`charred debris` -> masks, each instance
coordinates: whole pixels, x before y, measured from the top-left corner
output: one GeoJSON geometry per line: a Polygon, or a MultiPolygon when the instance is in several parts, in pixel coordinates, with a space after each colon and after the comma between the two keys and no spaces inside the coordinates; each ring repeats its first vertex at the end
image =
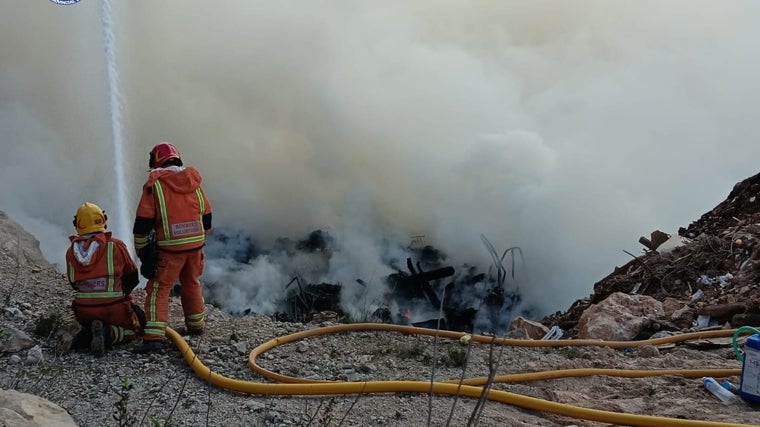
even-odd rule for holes
{"type": "MultiPolygon", "coordinates": [[[[387,290],[383,299],[371,313],[366,313],[364,318],[350,320],[404,324],[468,332],[472,332],[479,321],[482,332],[494,332],[487,329],[508,323],[508,319],[499,319],[522,302],[515,280],[514,265],[519,248],[510,248],[499,258],[494,251],[494,261],[501,263],[508,255],[512,255],[509,269],[499,265],[481,273],[476,267],[467,265],[456,268],[448,263],[447,255],[430,245],[421,244],[424,240],[423,236],[416,236],[406,251],[410,256],[405,259],[390,259],[385,261],[395,272],[382,279],[387,290]]],[[[280,305],[281,309],[272,316],[278,320],[283,321],[314,322],[328,319],[337,320],[348,320],[349,313],[341,303],[342,283],[312,283],[297,274],[284,287],[284,298],[280,305]]],[[[324,254],[328,260],[332,249],[333,239],[326,230],[314,230],[301,240],[295,241],[285,238],[276,241],[274,250],[292,253],[324,254]]],[[[237,262],[245,262],[265,253],[254,248],[251,241],[247,240],[238,252],[237,262]]],[[[222,237],[221,243],[228,245],[241,236],[222,237]]],[[[361,287],[374,286],[357,277],[354,282],[361,287]]],[[[235,315],[253,314],[248,309],[235,315]]]]}
{"type": "MultiPolygon", "coordinates": [[[[414,326],[472,332],[475,328],[478,315],[495,317],[485,321],[489,325],[501,324],[496,317],[516,306],[522,300],[517,289],[506,289],[504,269],[497,269],[497,277],[493,278],[471,266],[464,266],[458,271],[448,263],[445,253],[429,245],[419,247],[408,247],[413,256],[402,260],[391,260],[390,265],[397,271],[384,279],[388,290],[382,304],[363,320],[377,322],[405,324],[414,326]],[[420,318],[420,313],[427,313],[427,317],[420,318]]],[[[333,313],[333,318],[342,318],[347,315],[341,304],[341,284],[325,283],[303,283],[299,277],[295,277],[287,286],[286,310],[275,315],[278,320],[292,320],[307,322],[321,319],[328,313],[333,313]]],[[[322,240],[330,238],[324,231],[315,231],[297,245],[300,250],[327,250],[330,245],[322,240]]],[[[358,277],[355,282],[362,287],[371,286],[358,277]]]]}

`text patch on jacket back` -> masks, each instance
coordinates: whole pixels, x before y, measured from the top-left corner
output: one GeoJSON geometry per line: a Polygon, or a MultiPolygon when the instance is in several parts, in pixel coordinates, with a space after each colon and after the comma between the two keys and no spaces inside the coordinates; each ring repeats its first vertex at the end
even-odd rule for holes
{"type": "Polygon", "coordinates": [[[192,235],[197,235],[202,233],[202,229],[200,221],[192,221],[188,222],[173,224],[171,225],[172,229],[172,235],[178,237],[192,235]]]}
{"type": "Polygon", "coordinates": [[[96,278],[92,279],[82,280],[78,286],[78,291],[102,291],[106,289],[106,278],[96,278]]]}

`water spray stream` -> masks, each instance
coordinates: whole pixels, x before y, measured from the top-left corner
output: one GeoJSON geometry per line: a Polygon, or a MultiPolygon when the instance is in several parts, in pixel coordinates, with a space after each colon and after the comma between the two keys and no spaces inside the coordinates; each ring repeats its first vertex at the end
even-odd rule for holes
{"type": "Polygon", "coordinates": [[[121,96],[119,92],[118,75],[116,66],[115,43],[115,38],[113,33],[111,0],[104,0],[102,9],[105,51],[109,88],[109,106],[111,119],[115,184],[116,214],[113,223],[115,223],[115,233],[119,238],[126,239],[132,234],[129,223],[129,215],[126,197],[127,192],[126,183],[122,125],[121,102],[121,96]]]}

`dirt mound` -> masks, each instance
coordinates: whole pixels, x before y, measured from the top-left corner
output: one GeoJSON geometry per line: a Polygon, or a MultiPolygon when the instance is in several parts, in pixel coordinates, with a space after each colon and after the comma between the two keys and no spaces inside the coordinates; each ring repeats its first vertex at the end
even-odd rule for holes
{"type": "Polygon", "coordinates": [[[681,310],[680,318],[652,319],[650,330],[639,338],[643,339],[661,330],[682,330],[698,326],[699,316],[709,316],[710,324],[728,324],[732,327],[760,324],[760,289],[757,285],[760,274],[760,200],[757,196],[760,191],[760,173],[736,184],[726,199],[687,227],[681,227],[677,236],[668,236],[658,231],[653,232],[651,238],[642,237],[640,241],[645,247],[643,254],[633,255],[630,261],[596,283],[592,294],[586,298],[575,301],[567,311],[553,314],[542,319],[542,323],[549,326],[558,326],[567,332],[566,337],[577,337],[579,316],[588,308],[606,299],[612,294],[618,292],[651,296],[661,302],[668,300],[691,310],[681,310]]]}

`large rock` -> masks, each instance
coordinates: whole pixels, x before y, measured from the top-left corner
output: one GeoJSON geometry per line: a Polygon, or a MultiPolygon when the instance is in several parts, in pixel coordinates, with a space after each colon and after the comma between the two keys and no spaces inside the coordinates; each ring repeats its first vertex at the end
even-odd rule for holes
{"type": "Polygon", "coordinates": [[[31,234],[25,230],[17,223],[8,217],[5,212],[0,211],[0,259],[11,261],[15,265],[48,265],[40,249],[39,241],[31,234]]]}
{"type": "Polygon", "coordinates": [[[520,329],[524,330],[529,338],[534,339],[541,339],[549,332],[549,328],[538,322],[532,321],[520,316],[511,322],[509,326],[509,331],[511,332],[520,329]]]}
{"type": "Polygon", "coordinates": [[[0,425],[4,427],[76,427],[77,425],[69,414],[61,407],[49,401],[34,395],[19,392],[12,390],[0,390],[0,425]]]}
{"type": "Polygon", "coordinates": [[[35,344],[34,339],[24,332],[16,328],[9,324],[0,325],[0,353],[14,353],[32,348],[35,344]]]}
{"type": "Polygon", "coordinates": [[[605,300],[586,309],[580,317],[578,325],[579,330],[578,337],[582,339],[596,339],[608,341],[628,341],[635,338],[646,324],[648,319],[662,317],[664,313],[662,303],[654,298],[644,295],[631,295],[619,292],[612,294],[605,300]]]}

